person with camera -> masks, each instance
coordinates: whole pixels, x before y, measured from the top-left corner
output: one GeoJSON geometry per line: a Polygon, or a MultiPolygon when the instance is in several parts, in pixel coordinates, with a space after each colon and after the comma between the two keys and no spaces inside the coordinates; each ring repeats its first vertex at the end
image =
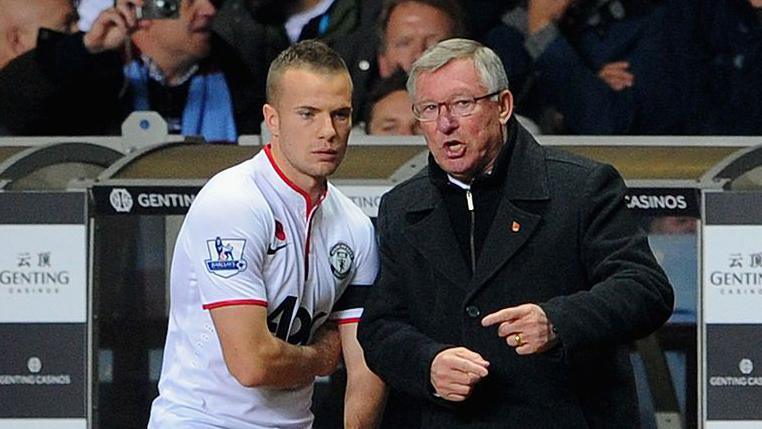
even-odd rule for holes
{"type": "MultiPolygon", "coordinates": [[[[4,64],[0,63],[0,93],[5,101],[0,116],[7,133],[17,135],[44,135],[113,134],[119,131],[122,120],[133,110],[156,110],[163,116],[169,125],[170,132],[202,136],[209,141],[236,141],[238,135],[258,132],[264,95],[264,80],[249,73],[230,47],[215,38],[210,30],[217,9],[211,0],[118,0],[114,7],[101,12],[87,33],[75,32],[76,28],[42,28],[25,48],[12,50],[4,64]]],[[[42,0],[56,4],[40,10],[35,22],[45,27],[46,16],[65,12],[76,14],[69,0],[42,0]]],[[[30,8],[35,2],[19,2],[19,9],[30,8]]]]}

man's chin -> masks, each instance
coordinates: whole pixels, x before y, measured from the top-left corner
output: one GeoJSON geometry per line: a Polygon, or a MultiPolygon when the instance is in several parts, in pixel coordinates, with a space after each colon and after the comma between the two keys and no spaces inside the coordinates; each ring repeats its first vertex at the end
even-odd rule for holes
{"type": "Polygon", "coordinates": [[[193,54],[199,61],[204,59],[210,56],[211,52],[211,46],[207,43],[200,45],[196,45],[194,51],[193,49],[193,54]]]}

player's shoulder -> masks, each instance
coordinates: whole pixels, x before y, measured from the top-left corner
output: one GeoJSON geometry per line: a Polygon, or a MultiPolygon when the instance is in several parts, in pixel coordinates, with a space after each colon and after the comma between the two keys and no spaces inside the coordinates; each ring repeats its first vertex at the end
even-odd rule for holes
{"type": "Polygon", "coordinates": [[[336,187],[329,183],[328,195],[326,201],[330,205],[337,222],[345,224],[351,228],[359,228],[372,230],[373,226],[371,221],[367,214],[360,208],[348,197],[336,187]]]}
{"type": "Polygon", "coordinates": [[[219,220],[228,223],[246,219],[268,218],[272,216],[270,208],[266,198],[257,184],[256,177],[256,159],[253,158],[228,168],[214,175],[203,187],[194,200],[189,211],[188,216],[206,218],[212,221],[219,220]]]}

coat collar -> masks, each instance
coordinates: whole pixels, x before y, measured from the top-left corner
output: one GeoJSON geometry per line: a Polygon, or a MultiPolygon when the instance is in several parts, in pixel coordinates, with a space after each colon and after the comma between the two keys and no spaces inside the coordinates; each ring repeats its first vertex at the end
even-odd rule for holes
{"type": "MultiPolygon", "coordinates": [[[[406,233],[412,245],[447,279],[472,295],[485,285],[525,243],[539,223],[540,215],[524,211],[513,202],[521,200],[541,201],[549,198],[544,150],[522,126],[514,120],[510,123],[509,133],[494,170],[495,178],[504,177],[502,185],[504,196],[501,200],[485,242],[474,275],[470,276],[466,263],[458,252],[453,252],[458,246],[440,190],[428,177],[417,177],[429,185],[423,187],[407,210],[409,219],[418,219],[407,226],[406,233]]],[[[436,175],[439,168],[430,157],[429,168],[418,174],[422,176],[436,175]]]]}
{"type": "MultiPolygon", "coordinates": [[[[543,149],[525,128],[512,118],[509,124],[508,136],[498,156],[498,161],[495,167],[495,174],[504,176],[503,188],[504,196],[510,200],[545,200],[549,197],[545,164],[545,155],[543,149]]],[[[428,186],[425,191],[408,207],[408,212],[414,212],[432,210],[440,203],[441,198],[435,186],[428,186]]],[[[435,176],[439,175],[446,180],[445,174],[435,162],[431,154],[429,154],[429,166],[418,175],[423,176],[435,176]]],[[[433,181],[440,180],[435,177],[433,181]]]]}

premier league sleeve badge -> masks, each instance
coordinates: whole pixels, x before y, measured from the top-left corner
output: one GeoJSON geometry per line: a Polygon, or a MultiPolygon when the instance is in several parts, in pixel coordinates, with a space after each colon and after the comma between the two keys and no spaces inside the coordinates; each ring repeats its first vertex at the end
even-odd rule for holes
{"type": "Polygon", "coordinates": [[[243,257],[243,253],[246,243],[246,239],[225,239],[218,237],[212,240],[207,240],[207,249],[211,258],[204,261],[207,269],[211,273],[224,278],[229,278],[245,270],[247,266],[247,262],[243,257]]]}

